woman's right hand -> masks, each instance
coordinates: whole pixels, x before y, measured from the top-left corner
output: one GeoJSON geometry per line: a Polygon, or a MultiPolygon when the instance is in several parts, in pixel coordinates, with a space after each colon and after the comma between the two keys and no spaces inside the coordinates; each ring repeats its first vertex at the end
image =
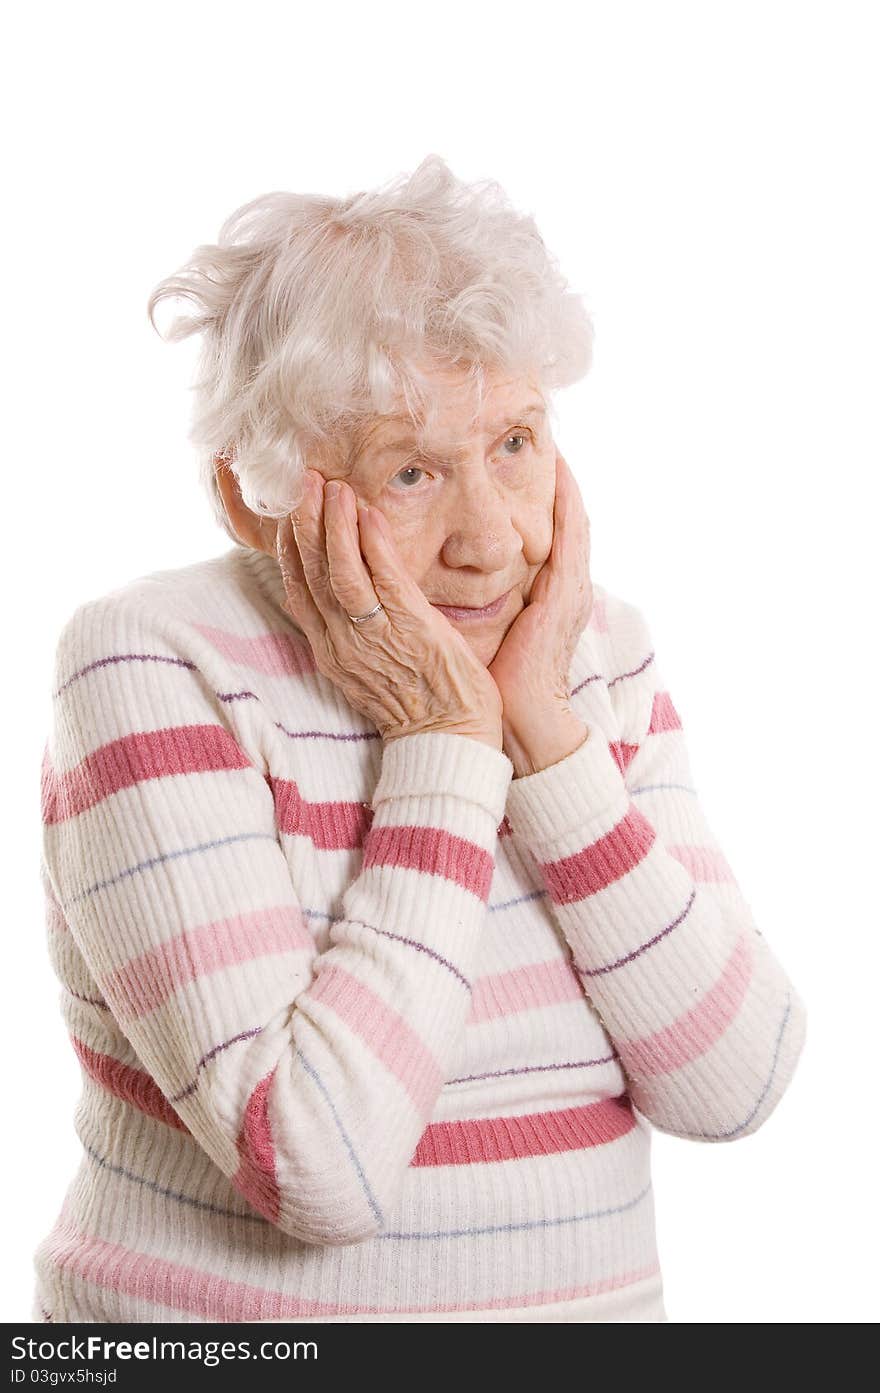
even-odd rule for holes
{"type": "Polygon", "coordinates": [[[446,617],[431,605],[404,569],[382,514],[359,503],[350,485],[339,479],[335,498],[319,472],[310,468],[305,474],[301,501],[296,511],[278,522],[276,552],[287,595],[286,610],[308,638],[319,671],[338,686],[349,702],[375,724],[385,742],[408,734],[435,731],[464,734],[502,749],[502,699],[498,688],[484,665],[446,617]],[[363,624],[354,624],[348,616],[367,614],[379,601],[385,608],[363,624]]]}

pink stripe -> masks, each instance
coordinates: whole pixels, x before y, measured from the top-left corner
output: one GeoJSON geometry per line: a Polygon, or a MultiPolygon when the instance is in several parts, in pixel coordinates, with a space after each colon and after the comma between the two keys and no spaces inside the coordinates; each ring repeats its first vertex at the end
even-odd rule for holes
{"type": "Polygon", "coordinates": [[[221,725],[212,723],[170,727],[148,732],[134,732],[101,746],[66,773],[57,773],[46,758],[43,764],[41,798],[43,822],[48,825],[76,816],[112,794],[146,780],[174,775],[249,768],[250,762],[230,733],[221,725]]]}
{"type": "Polygon", "coordinates": [[[286,835],[306,835],[316,847],[323,850],[360,849],[373,818],[373,808],[360,802],[348,801],[309,802],[302,797],[294,781],[272,776],[269,781],[275,803],[277,827],[286,835]]]}
{"type": "Polygon", "coordinates": [[[207,1321],[248,1322],[341,1315],[437,1314],[459,1310],[497,1310],[583,1298],[626,1287],[660,1273],[658,1263],[579,1286],[512,1295],[498,1295],[488,1302],[460,1302],[425,1306],[382,1307],[326,1302],[265,1289],[113,1244],[79,1230],[64,1213],[55,1226],[51,1255],[60,1268],[96,1285],[139,1300],[196,1315],[207,1321]]]}
{"type": "Polygon", "coordinates": [[[630,1096],[623,1094],[578,1107],[532,1114],[432,1123],[424,1131],[410,1162],[411,1166],[461,1165],[492,1162],[585,1149],[613,1141],[627,1134],[636,1124],[630,1096]]]}
{"type": "Polygon", "coordinates": [[[268,1096],[278,1065],[276,1064],[251,1093],[246,1106],[237,1143],[240,1165],[231,1181],[252,1206],[273,1224],[277,1224],[280,1211],[280,1195],[277,1177],[274,1145],[268,1111],[268,1096]]]}
{"type": "Polygon", "coordinates": [[[84,1070],[92,1080],[116,1097],[128,1103],[146,1115],[189,1134],[189,1129],[173,1108],[150,1075],[125,1064],[109,1055],[93,1050],[72,1034],[71,1040],[84,1070]]]}
{"type": "Polygon", "coordinates": [[[79,1231],[68,1219],[58,1221],[52,1254],[59,1267],[99,1286],[133,1298],[200,1316],[209,1321],[255,1321],[337,1313],[340,1308],[330,1303],[288,1296],[186,1265],[138,1252],[79,1231]]]}
{"type": "Polygon", "coordinates": [[[647,735],[682,729],[682,722],[668,691],[656,691],[654,695],[651,715],[647,735]]]}
{"type": "Polygon", "coordinates": [[[720,977],[696,1005],[668,1026],[647,1037],[628,1041],[615,1039],[624,1069],[634,1074],[655,1075],[672,1071],[702,1055],[714,1045],[738,1014],[752,976],[754,963],[748,935],[741,934],[720,977]]]}
{"type": "Polygon", "coordinates": [[[569,856],[540,865],[550,897],[556,904],[565,904],[584,899],[621,879],[644,859],[656,839],[655,829],[645,816],[630,801],[626,815],[607,833],[588,846],[569,856]]]}
{"type": "Polygon", "coordinates": [[[519,1012],[570,1000],[584,1000],[584,988],[568,960],[557,958],[482,977],[475,981],[472,993],[469,1023],[476,1023],[513,1015],[519,1012]]]}
{"type": "Polygon", "coordinates": [[[609,748],[622,774],[625,775],[631,762],[641,747],[636,743],[626,743],[618,740],[608,742],[609,748]]]}
{"type": "Polygon", "coordinates": [[[314,656],[307,641],[297,640],[285,633],[268,632],[254,637],[245,637],[217,627],[194,623],[191,627],[198,631],[219,653],[239,666],[271,676],[307,676],[317,671],[314,656]]]}
{"type": "Polygon", "coordinates": [[[483,848],[469,840],[440,828],[405,825],[377,827],[374,822],[364,842],[363,869],[385,865],[415,869],[424,873],[441,876],[466,888],[487,903],[494,869],[494,858],[483,848]]]}
{"type": "Polygon", "coordinates": [[[707,883],[712,882],[734,882],[734,876],[731,868],[720,849],[712,847],[683,844],[667,845],[665,849],[686,868],[694,881],[707,883]]]}
{"type": "Polygon", "coordinates": [[[314,949],[315,945],[298,908],[287,905],[277,905],[205,924],[183,932],[167,942],[129,961],[101,979],[100,985],[119,1019],[132,1019],[155,1009],[186,984],[220,969],[271,955],[314,949]]]}
{"type": "Polygon", "coordinates": [[[310,1003],[319,1002],[329,1006],[368,1046],[372,1052],[402,1084],[419,1112],[428,1111],[443,1084],[443,1073],[436,1059],[402,1015],[356,978],[339,966],[330,964],[319,966],[309,992],[310,1003]]]}

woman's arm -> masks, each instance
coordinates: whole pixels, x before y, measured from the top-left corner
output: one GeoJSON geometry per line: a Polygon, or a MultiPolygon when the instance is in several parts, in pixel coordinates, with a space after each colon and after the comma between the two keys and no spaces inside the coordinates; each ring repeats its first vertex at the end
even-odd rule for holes
{"type": "MultiPolygon", "coordinates": [[[[149,616],[140,603],[106,597],[77,609],[62,631],[56,654],[55,712],[43,777],[44,870],[78,949],[136,1056],[134,1062],[99,1055],[99,1037],[75,1042],[84,1068],[100,1083],[169,1124],[185,1128],[248,1201],[283,1232],[311,1244],[348,1244],[379,1234],[434,1106],[470,1009],[470,987],[512,767],[504,753],[466,735],[430,732],[399,738],[385,749],[360,871],[343,897],[343,918],[330,929],[331,948],[318,955],[281,846],[269,779],[232,733],[228,706],[192,663],[183,626],[167,614],[149,616]]],[[[333,803],[312,806],[321,827],[333,825],[333,803]]]]}
{"type": "Polygon", "coordinates": [[[558,763],[511,782],[507,818],[533,852],[558,923],[566,937],[584,985],[619,1054],[635,1105],[659,1130],[697,1140],[725,1142],[753,1132],[769,1117],[791,1080],[805,1037],[805,1006],[757,926],[698,802],[681,723],[653,656],[653,645],[644,617],[630,605],[630,619],[641,633],[641,650],[652,659],[628,679],[627,700],[644,713],[641,738],[624,774],[600,728],[592,727],[585,742],[558,763]]]}

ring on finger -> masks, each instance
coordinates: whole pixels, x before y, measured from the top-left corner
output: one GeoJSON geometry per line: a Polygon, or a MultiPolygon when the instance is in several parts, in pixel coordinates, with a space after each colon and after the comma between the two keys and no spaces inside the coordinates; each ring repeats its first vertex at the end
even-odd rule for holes
{"type": "Polygon", "coordinates": [[[370,619],[384,609],[384,607],[381,602],[377,602],[377,604],[366,614],[359,616],[347,615],[353,624],[360,624],[370,619]]]}

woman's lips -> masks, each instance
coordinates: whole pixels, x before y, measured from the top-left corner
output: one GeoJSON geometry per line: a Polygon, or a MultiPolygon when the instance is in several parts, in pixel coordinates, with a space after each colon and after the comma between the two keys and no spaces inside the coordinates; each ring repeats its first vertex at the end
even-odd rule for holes
{"type": "Polygon", "coordinates": [[[434,606],[449,619],[466,622],[474,620],[479,621],[495,617],[503,608],[511,592],[508,590],[489,605],[481,608],[469,607],[448,606],[436,604],[434,606]]]}

